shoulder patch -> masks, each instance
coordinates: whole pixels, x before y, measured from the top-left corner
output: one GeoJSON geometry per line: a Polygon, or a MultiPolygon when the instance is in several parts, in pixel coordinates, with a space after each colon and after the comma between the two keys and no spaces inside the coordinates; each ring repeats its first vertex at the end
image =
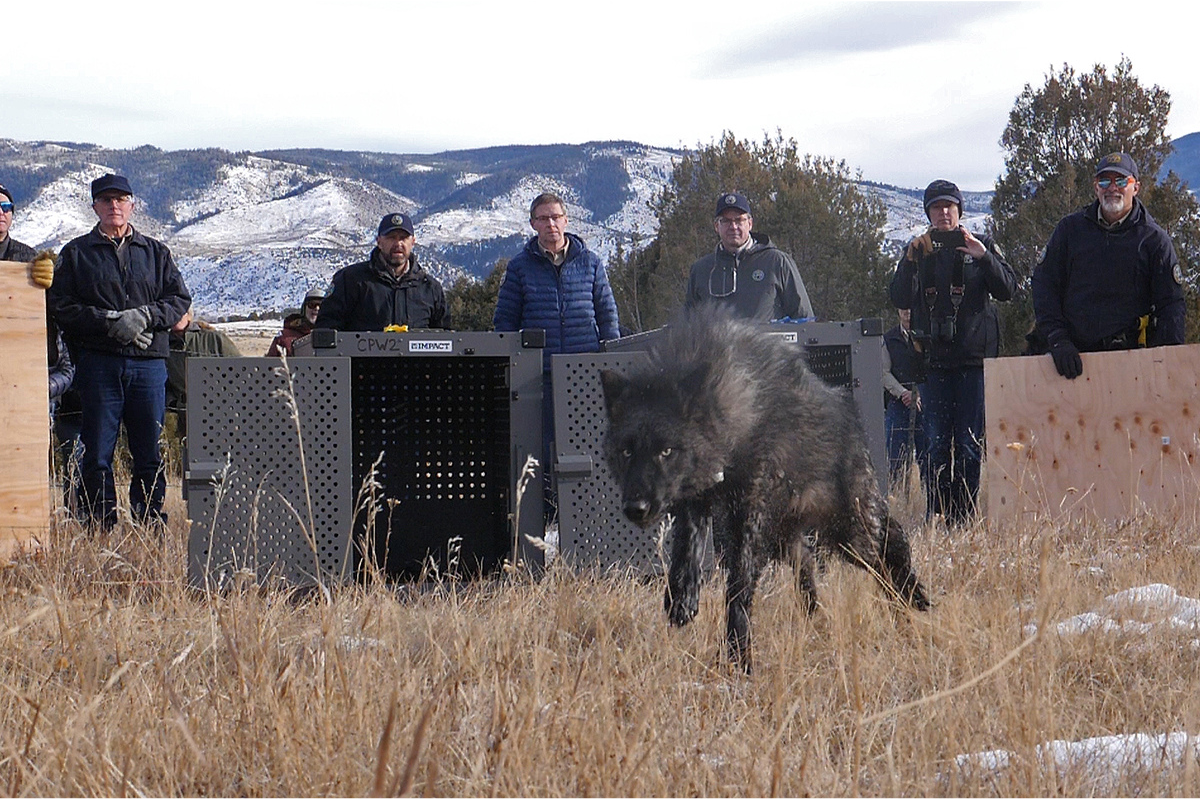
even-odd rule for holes
{"type": "Polygon", "coordinates": [[[1038,255],[1036,263],[1039,264],[1043,263],[1045,259],[1047,250],[1045,246],[1040,250],[1038,255]]]}
{"type": "Polygon", "coordinates": [[[991,244],[994,252],[1003,259],[1007,259],[1001,248],[999,244],[994,241],[991,244]]]}
{"type": "Polygon", "coordinates": [[[1183,276],[1182,269],[1179,263],[1176,263],[1173,269],[1173,277],[1175,281],[1178,285],[1183,285],[1183,276]]]}

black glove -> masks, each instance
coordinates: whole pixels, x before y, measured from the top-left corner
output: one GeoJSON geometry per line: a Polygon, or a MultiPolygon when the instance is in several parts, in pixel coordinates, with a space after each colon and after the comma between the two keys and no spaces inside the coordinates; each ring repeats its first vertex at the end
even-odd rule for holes
{"type": "Polygon", "coordinates": [[[1049,349],[1057,371],[1063,377],[1073,380],[1082,374],[1083,368],[1081,357],[1078,349],[1068,338],[1062,337],[1052,342],[1049,349]]]}
{"type": "Polygon", "coordinates": [[[133,343],[137,336],[145,331],[150,322],[151,316],[149,309],[144,306],[120,311],[108,311],[106,315],[108,319],[107,335],[123,346],[133,343]]]}

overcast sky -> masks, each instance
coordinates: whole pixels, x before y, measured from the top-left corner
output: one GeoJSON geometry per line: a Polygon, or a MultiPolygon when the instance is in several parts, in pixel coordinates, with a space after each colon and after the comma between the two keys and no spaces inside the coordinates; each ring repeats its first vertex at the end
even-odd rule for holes
{"type": "Polygon", "coordinates": [[[868,180],[921,187],[937,176],[955,180],[965,189],[990,189],[1004,162],[998,141],[1015,98],[1027,82],[1036,86],[1065,62],[1082,71],[1129,56],[1140,81],[1168,89],[1174,103],[1168,132],[1175,138],[1200,129],[1200,73],[1195,55],[1200,6],[1154,0],[1118,3],[960,2],[609,2],[476,3],[441,0],[344,0],[334,3],[211,0],[201,3],[132,2],[88,3],[9,0],[0,10],[5,45],[0,58],[0,137],[91,142],[116,148],[150,144],[167,149],[220,147],[232,150],[296,147],[422,152],[495,145],[622,139],[675,148],[710,142],[726,130],[753,140],[777,129],[798,141],[801,151],[844,159],[868,180]]]}

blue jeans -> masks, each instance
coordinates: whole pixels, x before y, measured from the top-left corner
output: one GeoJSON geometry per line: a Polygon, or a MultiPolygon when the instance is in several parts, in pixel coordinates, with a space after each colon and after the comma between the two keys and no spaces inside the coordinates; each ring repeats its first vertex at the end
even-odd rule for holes
{"type": "Polygon", "coordinates": [[[132,358],[79,348],[77,352],[75,385],[79,391],[83,407],[80,437],[84,448],[81,466],[81,511],[85,522],[111,528],[116,522],[116,496],[112,466],[114,454],[122,422],[125,426],[133,467],[129,493],[131,513],[137,521],[165,521],[162,511],[166,484],[159,442],[165,411],[166,362],[160,358],[132,358]]]}
{"type": "Polygon", "coordinates": [[[927,483],[927,514],[941,513],[951,525],[967,524],[975,513],[979,486],[984,435],[984,383],[982,367],[964,367],[956,369],[931,369],[924,385],[923,408],[929,452],[930,472],[927,483]]]}
{"type": "MultiPolygon", "coordinates": [[[[900,480],[911,459],[915,457],[923,483],[927,481],[928,471],[928,452],[924,424],[924,413],[908,408],[900,399],[892,397],[889,401],[885,414],[886,439],[890,473],[889,477],[892,482],[900,480]],[[908,447],[911,432],[912,450],[908,447]]],[[[923,387],[919,387],[918,393],[923,395],[923,387]]]]}

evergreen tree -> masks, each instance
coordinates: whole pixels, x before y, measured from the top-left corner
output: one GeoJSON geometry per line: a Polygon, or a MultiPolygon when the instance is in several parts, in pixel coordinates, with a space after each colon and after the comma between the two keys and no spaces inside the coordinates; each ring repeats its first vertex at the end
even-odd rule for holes
{"type": "Polygon", "coordinates": [[[499,288],[505,275],[508,259],[500,259],[484,281],[478,281],[468,276],[460,276],[446,293],[446,300],[452,323],[456,330],[469,331],[490,331],[497,300],[499,288]]]}
{"type": "MultiPolygon", "coordinates": [[[[1068,64],[1047,76],[1044,85],[1036,89],[1027,84],[1017,98],[1000,142],[1006,152],[1004,173],[997,181],[992,207],[995,238],[1022,280],[1021,291],[1012,303],[1002,304],[1002,355],[1020,352],[1033,320],[1032,303],[1028,292],[1029,278],[1052,231],[1061,218],[1096,199],[1092,185],[1095,166],[1101,157],[1114,151],[1128,152],[1139,166],[1141,187],[1139,196],[1157,222],[1171,235],[1188,280],[1189,305],[1193,305],[1196,290],[1191,279],[1200,261],[1200,207],[1172,171],[1160,183],[1158,175],[1172,148],[1166,129],[1171,103],[1169,93],[1156,85],[1148,88],[1137,81],[1129,58],[1123,58],[1111,73],[1102,65],[1095,65],[1090,73],[1077,73],[1068,64]]],[[[1195,341],[1195,319],[1189,319],[1189,341],[1195,341]]]]}
{"type": "Polygon", "coordinates": [[[754,233],[767,234],[775,245],[795,258],[818,317],[827,321],[881,315],[886,309],[885,291],[889,261],[884,254],[882,228],[887,215],[883,203],[861,191],[845,162],[799,155],[796,142],[778,133],[757,143],[741,140],[727,132],[719,141],[685,154],[675,167],[671,181],[652,205],[659,220],[658,236],[645,247],[618,251],[609,272],[622,318],[638,331],[662,325],[682,305],[691,264],[718,244],[712,221],[715,204],[720,192],[741,191],[753,206],[754,233]]]}

